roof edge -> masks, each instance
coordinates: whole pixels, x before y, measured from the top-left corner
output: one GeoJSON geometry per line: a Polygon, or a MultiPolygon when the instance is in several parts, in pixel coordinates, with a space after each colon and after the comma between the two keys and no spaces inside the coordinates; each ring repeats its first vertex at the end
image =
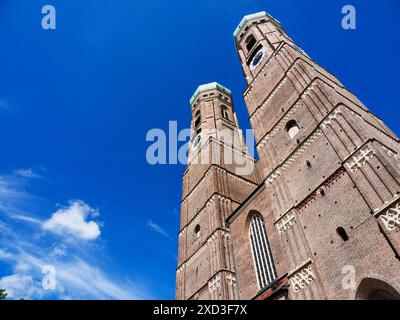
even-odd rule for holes
{"type": "Polygon", "coordinates": [[[265,17],[269,18],[276,22],[280,24],[280,21],[276,19],[265,11],[261,11],[256,13],[244,16],[239,24],[235,30],[233,34],[234,39],[236,44],[236,39],[246,24],[250,21],[251,21],[265,17]]]}
{"type": "Polygon", "coordinates": [[[193,95],[190,100],[190,104],[194,104],[193,103],[197,98],[200,94],[200,93],[213,90],[218,90],[229,95],[233,94],[232,93],[231,90],[230,90],[224,86],[216,82],[212,82],[210,83],[209,83],[201,85],[198,87],[193,95]]]}

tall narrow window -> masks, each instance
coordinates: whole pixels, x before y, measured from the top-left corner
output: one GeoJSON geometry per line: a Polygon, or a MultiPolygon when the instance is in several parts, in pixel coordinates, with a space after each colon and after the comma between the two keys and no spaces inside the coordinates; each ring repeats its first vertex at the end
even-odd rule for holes
{"type": "Polygon", "coordinates": [[[292,139],[299,134],[300,130],[300,129],[296,121],[294,120],[292,120],[288,122],[286,126],[286,129],[291,139],[292,139]]]}
{"type": "Polygon", "coordinates": [[[197,111],[195,117],[196,121],[195,119],[195,128],[196,128],[200,125],[201,121],[201,116],[200,111],[197,111]]]}
{"type": "Polygon", "coordinates": [[[246,41],[246,47],[249,52],[252,48],[253,48],[256,43],[256,40],[254,36],[253,35],[249,35],[246,40],[245,43],[246,41]]]}
{"type": "Polygon", "coordinates": [[[221,108],[221,113],[223,118],[227,120],[229,120],[229,116],[228,109],[225,105],[222,105],[221,108]]]}
{"type": "Polygon", "coordinates": [[[254,214],[251,219],[250,226],[249,234],[254,263],[258,282],[260,289],[264,288],[271,284],[277,277],[277,275],[265,228],[264,220],[260,214],[254,214]]]}
{"type": "Polygon", "coordinates": [[[343,227],[338,227],[340,228],[336,228],[338,229],[336,230],[341,239],[345,242],[349,240],[349,238],[347,234],[347,233],[343,227]]]}
{"type": "Polygon", "coordinates": [[[200,225],[196,225],[194,232],[195,237],[196,239],[200,238],[201,234],[201,230],[200,225]]]}

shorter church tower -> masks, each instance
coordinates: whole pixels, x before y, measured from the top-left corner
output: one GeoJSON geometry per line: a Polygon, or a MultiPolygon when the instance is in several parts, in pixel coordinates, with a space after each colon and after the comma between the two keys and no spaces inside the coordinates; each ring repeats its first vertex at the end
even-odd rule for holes
{"type": "Polygon", "coordinates": [[[254,165],[254,158],[249,155],[235,114],[230,90],[217,83],[210,83],[199,87],[191,99],[192,120],[191,124],[192,138],[189,147],[189,158],[187,167],[183,177],[183,196],[181,204],[181,224],[179,236],[179,248],[176,295],[176,299],[239,299],[230,241],[230,233],[225,223],[225,219],[244,201],[245,197],[255,189],[259,181],[254,165]]]}

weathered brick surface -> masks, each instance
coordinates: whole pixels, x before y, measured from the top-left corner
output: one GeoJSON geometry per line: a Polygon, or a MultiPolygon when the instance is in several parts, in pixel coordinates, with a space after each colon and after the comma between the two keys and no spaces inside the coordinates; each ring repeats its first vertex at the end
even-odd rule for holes
{"type": "MultiPolygon", "coordinates": [[[[190,163],[183,177],[183,201],[181,207],[181,231],[179,235],[179,262],[176,294],[178,299],[250,299],[269,296],[260,290],[249,234],[250,221],[255,213],[262,216],[279,284],[283,278],[289,285],[288,299],[377,299],[400,298],[400,144],[397,136],[330,73],[310,59],[285,33],[278,22],[267,15],[249,17],[236,36],[236,45],[248,86],[244,95],[256,141],[259,158],[252,173],[241,174],[236,171],[238,164],[226,163],[223,153],[233,150],[245,155],[241,134],[233,132],[236,141],[231,148],[221,136],[218,130],[239,128],[230,96],[220,90],[210,90],[200,93],[192,103],[193,116],[200,109],[202,116],[202,128],[209,130],[201,148],[191,151],[190,160],[202,155],[211,161],[203,165],[190,163]],[[261,47],[266,51],[258,64],[252,68],[253,58],[261,47]],[[229,121],[220,116],[221,105],[229,106],[229,121]],[[291,138],[288,129],[293,123],[297,126],[299,133],[291,138]],[[246,45],[252,34],[255,42],[253,46],[246,45]],[[195,232],[201,226],[201,234],[195,232]]],[[[283,290],[275,296],[282,299],[286,296],[283,290]]]]}

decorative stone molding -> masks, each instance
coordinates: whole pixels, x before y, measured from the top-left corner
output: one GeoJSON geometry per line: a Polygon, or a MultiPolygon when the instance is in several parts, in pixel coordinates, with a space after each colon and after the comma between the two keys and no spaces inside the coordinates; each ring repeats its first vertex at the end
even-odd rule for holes
{"type": "Polygon", "coordinates": [[[228,273],[230,274],[226,275],[227,284],[234,287],[237,285],[237,280],[234,274],[228,273]]]}
{"type": "Polygon", "coordinates": [[[337,120],[338,116],[342,114],[343,113],[340,107],[337,107],[334,112],[326,118],[326,120],[322,122],[321,127],[324,129],[331,125],[332,125],[333,122],[337,120]]]}
{"type": "Polygon", "coordinates": [[[306,90],[303,94],[302,97],[308,96],[312,95],[311,94],[314,90],[317,85],[316,81],[313,81],[311,84],[306,90]]]}
{"type": "Polygon", "coordinates": [[[383,148],[390,157],[392,157],[397,160],[400,161],[400,156],[387,148],[384,146],[382,146],[383,148]]]}
{"type": "Polygon", "coordinates": [[[390,208],[383,214],[379,217],[385,226],[388,231],[392,231],[400,227],[400,202],[398,202],[390,208]]]}
{"type": "Polygon", "coordinates": [[[256,184],[244,179],[239,176],[233,174],[229,172],[227,172],[227,174],[228,176],[233,178],[238,181],[240,181],[248,185],[250,185],[255,186],[256,184]]]}
{"type": "Polygon", "coordinates": [[[209,293],[210,291],[211,293],[219,288],[221,283],[221,277],[220,275],[217,275],[212,279],[208,282],[209,293]]]}
{"type": "Polygon", "coordinates": [[[276,227],[277,227],[279,233],[282,234],[286,232],[288,230],[294,225],[296,224],[296,221],[295,216],[293,211],[291,211],[286,214],[276,223],[276,227]]]}
{"type": "Polygon", "coordinates": [[[184,236],[186,232],[187,227],[185,227],[179,234],[179,238],[184,236]]]}
{"type": "Polygon", "coordinates": [[[267,178],[266,182],[265,182],[267,186],[273,184],[281,174],[281,171],[277,169],[278,170],[276,170],[267,178]]]}
{"type": "Polygon", "coordinates": [[[219,195],[218,194],[217,199],[221,202],[229,203],[230,201],[231,200],[223,196],[219,195]]]}
{"type": "Polygon", "coordinates": [[[368,144],[364,146],[349,159],[347,161],[346,165],[352,172],[356,172],[360,168],[369,160],[373,158],[375,156],[375,152],[369,144],[368,144]]]}
{"type": "Polygon", "coordinates": [[[311,264],[309,264],[302,268],[291,276],[290,279],[291,285],[293,289],[294,292],[296,293],[307,288],[311,283],[315,282],[316,277],[314,273],[313,272],[311,264]]]}
{"type": "Polygon", "coordinates": [[[182,264],[180,268],[177,270],[177,274],[178,274],[184,271],[185,267],[185,264],[182,264]]]}
{"type": "Polygon", "coordinates": [[[375,207],[373,211],[375,216],[379,216],[383,210],[384,211],[388,207],[392,205],[393,205],[394,201],[396,201],[400,196],[400,194],[396,194],[392,197],[394,198],[390,201],[386,200],[381,207],[376,208],[375,207]]]}
{"type": "Polygon", "coordinates": [[[228,240],[230,239],[230,235],[231,236],[229,231],[227,231],[221,230],[221,235],[222,237],[227,239],[228,240]]]}

